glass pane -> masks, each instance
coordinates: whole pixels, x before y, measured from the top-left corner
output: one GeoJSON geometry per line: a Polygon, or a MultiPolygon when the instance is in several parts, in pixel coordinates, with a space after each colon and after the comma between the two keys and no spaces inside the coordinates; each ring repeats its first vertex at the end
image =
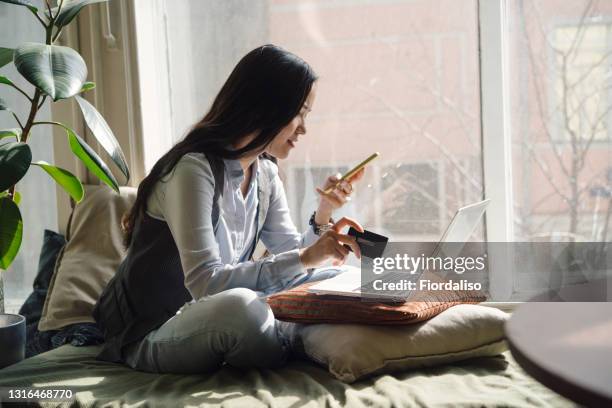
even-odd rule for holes
{"type": "Polygon", "coordinates": [[[382,216],[384,228],[395,234],[402,234],[406,231],[411,231],[416,234],[436,234],[440,232],[439,211],[440,191],[438,162],[428,163],[405,164],[398,166],[385,166],[381,189],[388,198],[389,205],[384,206],[382,216]],[[409,197],[409,206],[403,205],[402,197],[409,197]]]}
{"type": "Polygon", "coordinates": [[[610,239],[611,188],[612,178],[610,134],[612,69],[612,3],[608,1],[562,0],[526,0],[518,2],[509,2],[511,66],[511,98],[515,214],[516,218],[515,233],[517,240],[551,240],[606,241],[610,239]]]}
{"type": "MultiPolygon", "coordinates": [[[[175,2],[155,0],[158,22],[150,27],[166,27],[162,35],[152,29],[151,36],[139,36],[139,49],[150,42],[152,51],[165,50],[165,55],[156,57],[159,65],[141,64],[141,70],[158,70],[168,61],[168,73],[146,83],[169,90],[169,96],[149,99],[170,102],[168,136],[158,128],[151,130],[151,149],[155,149],[155,134],[178,140],[192,124],[205,114],[212,99],[239,59],[254,47],[269,42],[280,45],[304,58],[319,75],[318,96],[307,123],[308,134],[299,138],[298,146],[281,166],[293,218],[298,227],[304,229],[318,201],[314,188],[322,184],[327,176],[353,166],[375,151],[382,155],[370,165],[351,202],[337,216],[347,215],[356,218],[368,228],[397,240],[438,240],[458,207],[480,200],[483,194],[482,171],[477,0],[450,1],[446,0],[379,1],[273,0],[206,2],[175,2]]],[[[153,112],[143,122],[157,124],[164,115],[153,112]]],[[[481,227],[476,236],[484,238],[481,227]]],[[[142,4],[144,12],[151,9],[142,4]]]]}
{"type": "MultiPolygon", "coordinates": [[[[351,167],[376,150],[382,155],[368,167],[365,180],[359,185],[352,201],[341,213],[353,216],[367,227],[397,240],[437,240],[458,207],[478,200],[482,197],[477,6],[475,1],[452,2],[437,0],[401,2],[363,1],[332,2],[271,0],[269,4],[269,40],[299,54],[314,67],[320,77],[315,108],[309,117],[308,134],[300,138],[298,146],[281,166],[297,185],[310,176],[316,185],[324,182],[327,167],[351,167]],[[311,170],[304,176],[304,167],[311,170]]],[[[316,207],[317,198],[309,180],[305,196],[288,194],[296,223],[304,222],[316,207]]]]}
{"type": "MultiPolygon", "coordinates": [[[[57,230],[57,212],[55,182],[39,169],[32,167],[16,187],[22,196],[20,207],[24,225],[24,233],[21,249],[16,259],[6,272],[2,272],[5,289],[5,307],[7,312],[16,313],[25,299],[32,290],[33,281],[37,271],[38,261],[44,229],[57,230]]],[[[3,47],[13,48],[26,41],[44,42],[44,31],[37,21],[26,8],[0,2],[0,35],[3,47]]],[[[34,161],[42,160],[53,163],[53,155],[52,132],[50,126],[38,126],[33,129],[29,141],[34,161]]],[[[20,93],[4,85],[0,90],[0,95],[24,123],[29,111],[29,103],[20,93]]],[[[33,94],[32,87],[21,77],[12,63],[0,68],[0,75],[6,76],[29,94],[33,94]]],[[[18,127],[12,116],[3,110],[0,114],[0,129],[18,127]]],[[[39,112],[36,120],[43,121],[51,120],[48,101],[39,112]]],[[[4,138],[0,143],[6,143],[10,139],[4,138]]]]}

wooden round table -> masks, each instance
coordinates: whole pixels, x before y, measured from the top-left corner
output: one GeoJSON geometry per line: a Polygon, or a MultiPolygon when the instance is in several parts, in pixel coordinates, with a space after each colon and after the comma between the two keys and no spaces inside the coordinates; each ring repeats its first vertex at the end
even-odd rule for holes
{"type": "Polygon", "coordinates": [[[600,407],[612,405],[612,303],[525,303],[518,307],[506,325],[506,334],[512,355],[525,371],[546,386],[564,396],[583,405],[600,407]]]}

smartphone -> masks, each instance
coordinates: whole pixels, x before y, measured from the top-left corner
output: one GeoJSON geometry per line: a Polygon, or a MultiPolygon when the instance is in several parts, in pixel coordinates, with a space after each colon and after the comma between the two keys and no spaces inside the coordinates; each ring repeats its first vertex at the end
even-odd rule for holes
{"type": "MultiPolygon", "coordinates": [[[[338,182],[349,179],[353,176],[358,172],[370,162],[379,156],[379,152],[375,152],[356,166],[343,175],[339,181],[338,182]]],[[[325,190],[326,195],[327,194],[332,191],[335,186],[332,186],[325,190]]]]}

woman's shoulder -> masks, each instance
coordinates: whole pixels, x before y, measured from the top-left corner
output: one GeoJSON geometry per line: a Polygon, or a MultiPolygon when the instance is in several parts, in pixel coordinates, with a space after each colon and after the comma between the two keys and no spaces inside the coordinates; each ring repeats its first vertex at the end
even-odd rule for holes
{"type": "MultiPolygon", "coordinates": [[[[177,177],[181,178],[188,176],[200,175],[209,178],[214,178],[213,169],[208,158],[204,153],[194,152],[190,152],[181,157],[177,163],[173,172],[172,173],[179,173],[172,176],[177,177]]],[[[259,158],[259,167],[268,176],[271,181],[273,179],[278,175],[279,171],[277,164],[271,160],[261,157],[263,158],[259,158]]]]}
{"type": "Polygon", "coordinates": [[[196,165],[207,168],[210,168],[210,164],[208,158],[204,153],[196,152],[190,152],[185,154],[181,157],[177,163],[177,165],[181,164],[183,165],[187,164],[196,165]]]}
{"type": "Polygon", "coordinates": [[[260,157],[259,159],[259,163],[260,169],[261,169],[268,175],[270,180],[271,180],[277,176],[279,171],[278,169],[278,165],[274,162],[271,160],[266,158],[260,157]]]}
{"type": "Polygon", "coordinates": [[[196,152],[190,152],[182,156],[177,162],[173,170],[168,174],[171,178],[197,175],[204,176],[212,176],[212,170],[208,159],[205,154],[196,152]]]}

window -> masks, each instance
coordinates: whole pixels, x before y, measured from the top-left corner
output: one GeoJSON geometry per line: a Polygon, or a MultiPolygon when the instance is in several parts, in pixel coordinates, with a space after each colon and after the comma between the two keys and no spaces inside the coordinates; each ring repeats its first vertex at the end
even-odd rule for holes
{"type": "MultiPolygon", "coordinates": [[[[7,271],[0,271],[4,282],[5,309],[7,313],[16,313],[25,299],[32,290],[32,283],[37,273],[38,261],[44,229],[57,230],[57,211],[55,182],[45,173],[33,167],[18,184],[16,189],[22,194],[22,201],[19,205],[24,225],[24,233],[19,254],[7,271]]],[[[25,7],[15,7],[9,4],[0,3],[0,35],[3,47],[14,47],[26,41],[44,42],[44,33],[37,22],[25,7]]],[[[33,161],[43,160],[54,164],[53,153],[52,132],[50,127],[39,126],[34,128],[29,142],[33,152],[33,161]]],[[[3,86],[1,96],[21,119],[28,116],[28,105],[21,94],[11,88],[3,86]]],[[[20,87],[32,95],[32,86],[20,76],[12,64],[0,68],[0,74],[8,77],[20,87]]],[[[10,114],[3,110],[0,114],[0,129],[13,128],[17,125],[10,114]]],[[[37,121],[51,120],[49,102],[38,112],[37,121]]],[[[0,141],[0,143],[9,142],[8,138],[0,141]]]]}
{"type": "Polygon", "coordinates": [[[512,162],[514,174],[515,235],[518,240],[557,240],[606,241],[610,239],[609,226],[611,206],[610,118],[612,107],[610,93],[612,74],[612,4],[605,2],[538,0],[528,0],[521,2],[509,2],[508,18],[510,22],[508,40],[511,46],[510,85],[512,132],[512,162]]]}
{"type": "MultiPolygon", "coordinates": [[[[443,231],[447,209],[452,212],[469,201],[462,200],[467,196],[482,197],[482,167],[465,168],[466,158],[481,162],[479,106],[478,30],[476,1],[464,1],[446,9],[443,1],[350,1],[346,2],[306,1],[269,1],[269,40],[295,52],[311,63],[320,76],[317,100],[308,122],[309,134],[301,138],[299,147],[286,162],[286,166],[312,161],[350,167],[377,150],[382,155],[368,167],[368,180],[363,182],[348,211],[367,227],[378,230],[396,240],[409,239],[437,240],[443,231]],[[470,189],[473,193],[445,196],[445,170],[461,173],[474,184],[459,183],[458,187],[470,189]],[[445,19],[436,18],[443,12],[445,19]]],[[[322,174],[317,183],[323,183],[322,174]]],[[[291,206],[301,205],[291,201],[291,206]]]]}
{"type": "Polygon", "coordinates": [[[443,176],[440,170],[440,164],[436,162],[430,163],[399,163],[395,165],[387,166],[383,169],[381,192],[384,201],[390,203],[385,206],[382,216],[384,229],[395,235],[406,236],[410,235],[415,236],[430,235],[434,239],[442,233],[441,215],[443,196],[443,176]]]}
{"type": "MultiPolygon", "coordinates": [[[[481,199],[479,189],[474,187],[481,185],[473,175],[478,175],[481,170],[481,162],[469,160],[459,160],[453,166],[441,160],[431,162],[399,163],[384,168],[382,176],[382,195],[391,197],[387,200],[391,203],[408,203],[404,206],[388,206],[384,215],[386,228],[402,240],[409,241],[436,241],[442,234],[456,211],[456,203],[472,203],[481,199]]],[[[485,236],[483,230],[479,229],[473,236],[480,239],[485,236]]]]}
{"type": "Polygon", "coordinates": [[[165,146],[181,138],[187,129],[204,114],[214,96],[239,58],[256,46],[271,41],[303,57],[320,76],[317,100],[307,123],[308,130],[289,159],[281,162],[293,218],[297,226],[304,228],[317,203],[314,187],[322,184],[327,176],[351,167],[376,150],[382,154],[368,169],[366,177],[353,200],[338,216],[351,215],[369,227],[390,235],[392,239],[418,239],[437,240],[456,209],[483,197],[481,136],[480,130],[478,10],[476,0],[457,2],[450,8],[445,0],[400,1],[356,0],[337,2],[304,0],[292,1],[275,0],[248,2],[233,0],[222,2],[172,2],[157,0],[152,8],[142,3],[143,13],[137,12],[140,51],[160,64],[141,64],[141,70],[147,68],[147,93],[156,91],[158,96],[146,97],[146,104],[168,105],[164,111],[149,109],[151,129],[146,138],[163,138],[159,143],[151,143],[153,155],[146,165],[150,168],[165,146]]]}
{"type": "MultiPolygon", "coordinates": [[[[192,123],[202,116],[232,67],[250,49],[267,41],[278,44],[303,57],[320,75],[317,101],[308,121],[308,134],[301,138],[297,149],[281,164],[294,222],[303,229],[317,201],[312,187],[324,183],[325,176],[352,166],[376,150],[382,154],[369,168],[350,205],[337,216],[352,215],[367,227],[389,235],[392,240],[437,240],[457,208],[486,197],[492,200],[484,222],[473,237],[493,241],[570,240],[609,240],[612,196],[610,153],[612,2],[573,0],[394,0],[274,0],[207,2],[173,2],[157,0],[147,9],[144,0],[135,1],[147,13],[135,13],[148,24],[138,24],[140,49],[159,53],[146,61],[159,61],[147,82],[161,89],[146,102],[166,106],[148,111],[153,125],[163,119],[167,124],[152,129],[154,150],[178,140],[192,123]]],[[[149,169],[159,151],[148,160],[149,169]]]]}

